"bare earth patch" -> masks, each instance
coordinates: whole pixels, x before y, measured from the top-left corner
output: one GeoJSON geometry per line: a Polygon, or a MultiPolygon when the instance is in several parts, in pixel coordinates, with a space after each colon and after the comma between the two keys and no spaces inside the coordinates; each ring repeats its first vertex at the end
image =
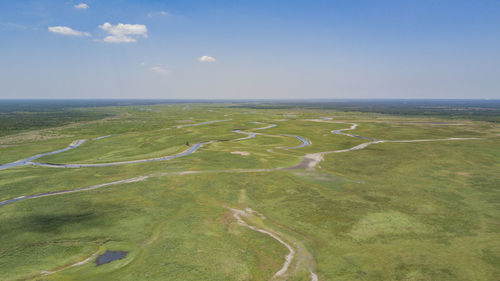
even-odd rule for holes
{"type": "Polygon", "coordinates": [[[250,154],[249,152],[241,151],[232,151],[231,154],[243,155],[244,156],[249,156],[250,154]]]}

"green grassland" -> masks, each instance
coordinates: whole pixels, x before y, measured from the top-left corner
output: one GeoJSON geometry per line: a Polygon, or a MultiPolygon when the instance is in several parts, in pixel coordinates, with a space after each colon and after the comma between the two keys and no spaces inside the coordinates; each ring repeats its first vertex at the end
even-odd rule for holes
{"type": "Polygon", "coordinates": [[[497,280],[500,273],[500,126],[495,123],[462,118],[446,119],[434,116],[403,116],[369,112],[345,112],[332,109],[276,108],[253,108],[220,104],[160,104],[152,105],[113,106],[79,110],[103,118],[13,132],[0,138],[0,165],[38,154],[60,149],[79,139],[88,139],[81,147],[35,160],[47,163],[103,163],[145,159],[178,154],[198,142],[217,141],[203,146],[193,154],[171,160],[104,167],[66,168],[23,166],[0,170],[0,201],[28,195],[85,187],[143,176],[150,176],[141,181],[111,185],[92,190],[23,200],[0,207],[0,280],[311,280],[310,270],[323,280],[497,280]],[[306,154],[346,149],[370,141],[331,133],[331,131],[350,127],[353,122],[359,127],[346,133],[387,140],[443,139],[456,137],[476,139],[405,143],[390,142],[373,144],[361,150],[327,154],[314,169],[285,169],[299,164],[306,154]],[[286,274],[273,279],[273,275],[281,269],[289,250],[272,237],[239,224],[229,208],[243,210],[248,207],[256,212],[244,219],[249,225],[273,232],[295,249],[295,256],[286,274]],[[126,258],[98,266],[93,261],[107,250],[128,251],[126,258]],[[300,145],[300,140],[286,135],[298,135],[310,141],[310,146],[288,150],[281,149],[300,145]],[[235,129],[262,134],[251,139],[236,140],[247,136],[231,131],[235,129]],[[224,121],[196,126],[177,127],[215,120],[224,121]],[[276,123],[274,128],[255,130],[276,123]]]}

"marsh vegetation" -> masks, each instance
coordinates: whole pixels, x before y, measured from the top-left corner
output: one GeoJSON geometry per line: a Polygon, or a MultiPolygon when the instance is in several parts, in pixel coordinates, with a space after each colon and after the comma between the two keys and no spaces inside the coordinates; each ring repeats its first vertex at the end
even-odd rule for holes
{"type": "MultiPolygon", "coordinates": [[[[68,107],[64,109],[88,117],[59,123],[45,122],[20,128],[13,126],[0,137],[0,165],[42,154],[35,162],[50,164],[45,166],[27,165],[8,167],[0,171],[0,203],[0,228],[0,280],[357,280],[496,280],[500,273],[500,127],[495,116],[472,118],[467,114],[450,117],[445,114],[400,114],[395,110],[384,112],[369,110],[355,111],[324,107],[297,107],[284,104],[183,104],[172,103],[93,107],[68,107]],[[77,147],[54,154],[44,154],[63,149],[77,140],[86,140],[77,147]],[[71,168],[60,168],[68,164],[86,164],[71,168]],[[124,162],[120,165],[91,165],[124,162]]],[[[39,108],[33,113],[15,113],[19,123],[45,111],[39,108]]],[[[57,108],[50,108],[55,115],[65,113],[57,108]]]]}

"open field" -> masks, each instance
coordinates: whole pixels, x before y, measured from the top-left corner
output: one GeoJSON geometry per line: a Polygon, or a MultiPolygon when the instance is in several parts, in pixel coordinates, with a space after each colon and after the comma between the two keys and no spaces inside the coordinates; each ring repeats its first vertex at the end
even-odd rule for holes
{"type": "Polygon", "coordinates": [[[319,108],[276,107],[217,104],[152,104],[75,109],[85,118],[75,122],[14,129],[0,136],[0,280],[465,280],[498,280],[500,272],[500,127],[494,114],[488,113],[488,119],[425,114],[402,115],[319,108]],[[5,168],[1,165],[67,147],[76,140],[86,140],[79,146],[67,151],[38,158],[25,165],[5,168]],[[93,261],[108,250],[128,252],[126,257],[98,266],[93,261]],[[63,168],[63,164],[114,164],[109,166],[63,168]],[[308,141],[302,148],[283,149],[303,144],[295,135],[308,141]],[[156,158],[181,155],[168,161],[156,158]]]}

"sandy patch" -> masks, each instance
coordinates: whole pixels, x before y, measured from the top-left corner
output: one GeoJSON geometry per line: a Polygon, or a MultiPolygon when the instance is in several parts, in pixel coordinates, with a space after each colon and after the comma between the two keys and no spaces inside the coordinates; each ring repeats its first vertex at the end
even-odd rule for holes
{"type": "Polygon", "coordinates": [[[245,156],[249,156],[250,154],[249,152],[241,151],[232,151],[231,154],[235,154],[245,156]]]}

